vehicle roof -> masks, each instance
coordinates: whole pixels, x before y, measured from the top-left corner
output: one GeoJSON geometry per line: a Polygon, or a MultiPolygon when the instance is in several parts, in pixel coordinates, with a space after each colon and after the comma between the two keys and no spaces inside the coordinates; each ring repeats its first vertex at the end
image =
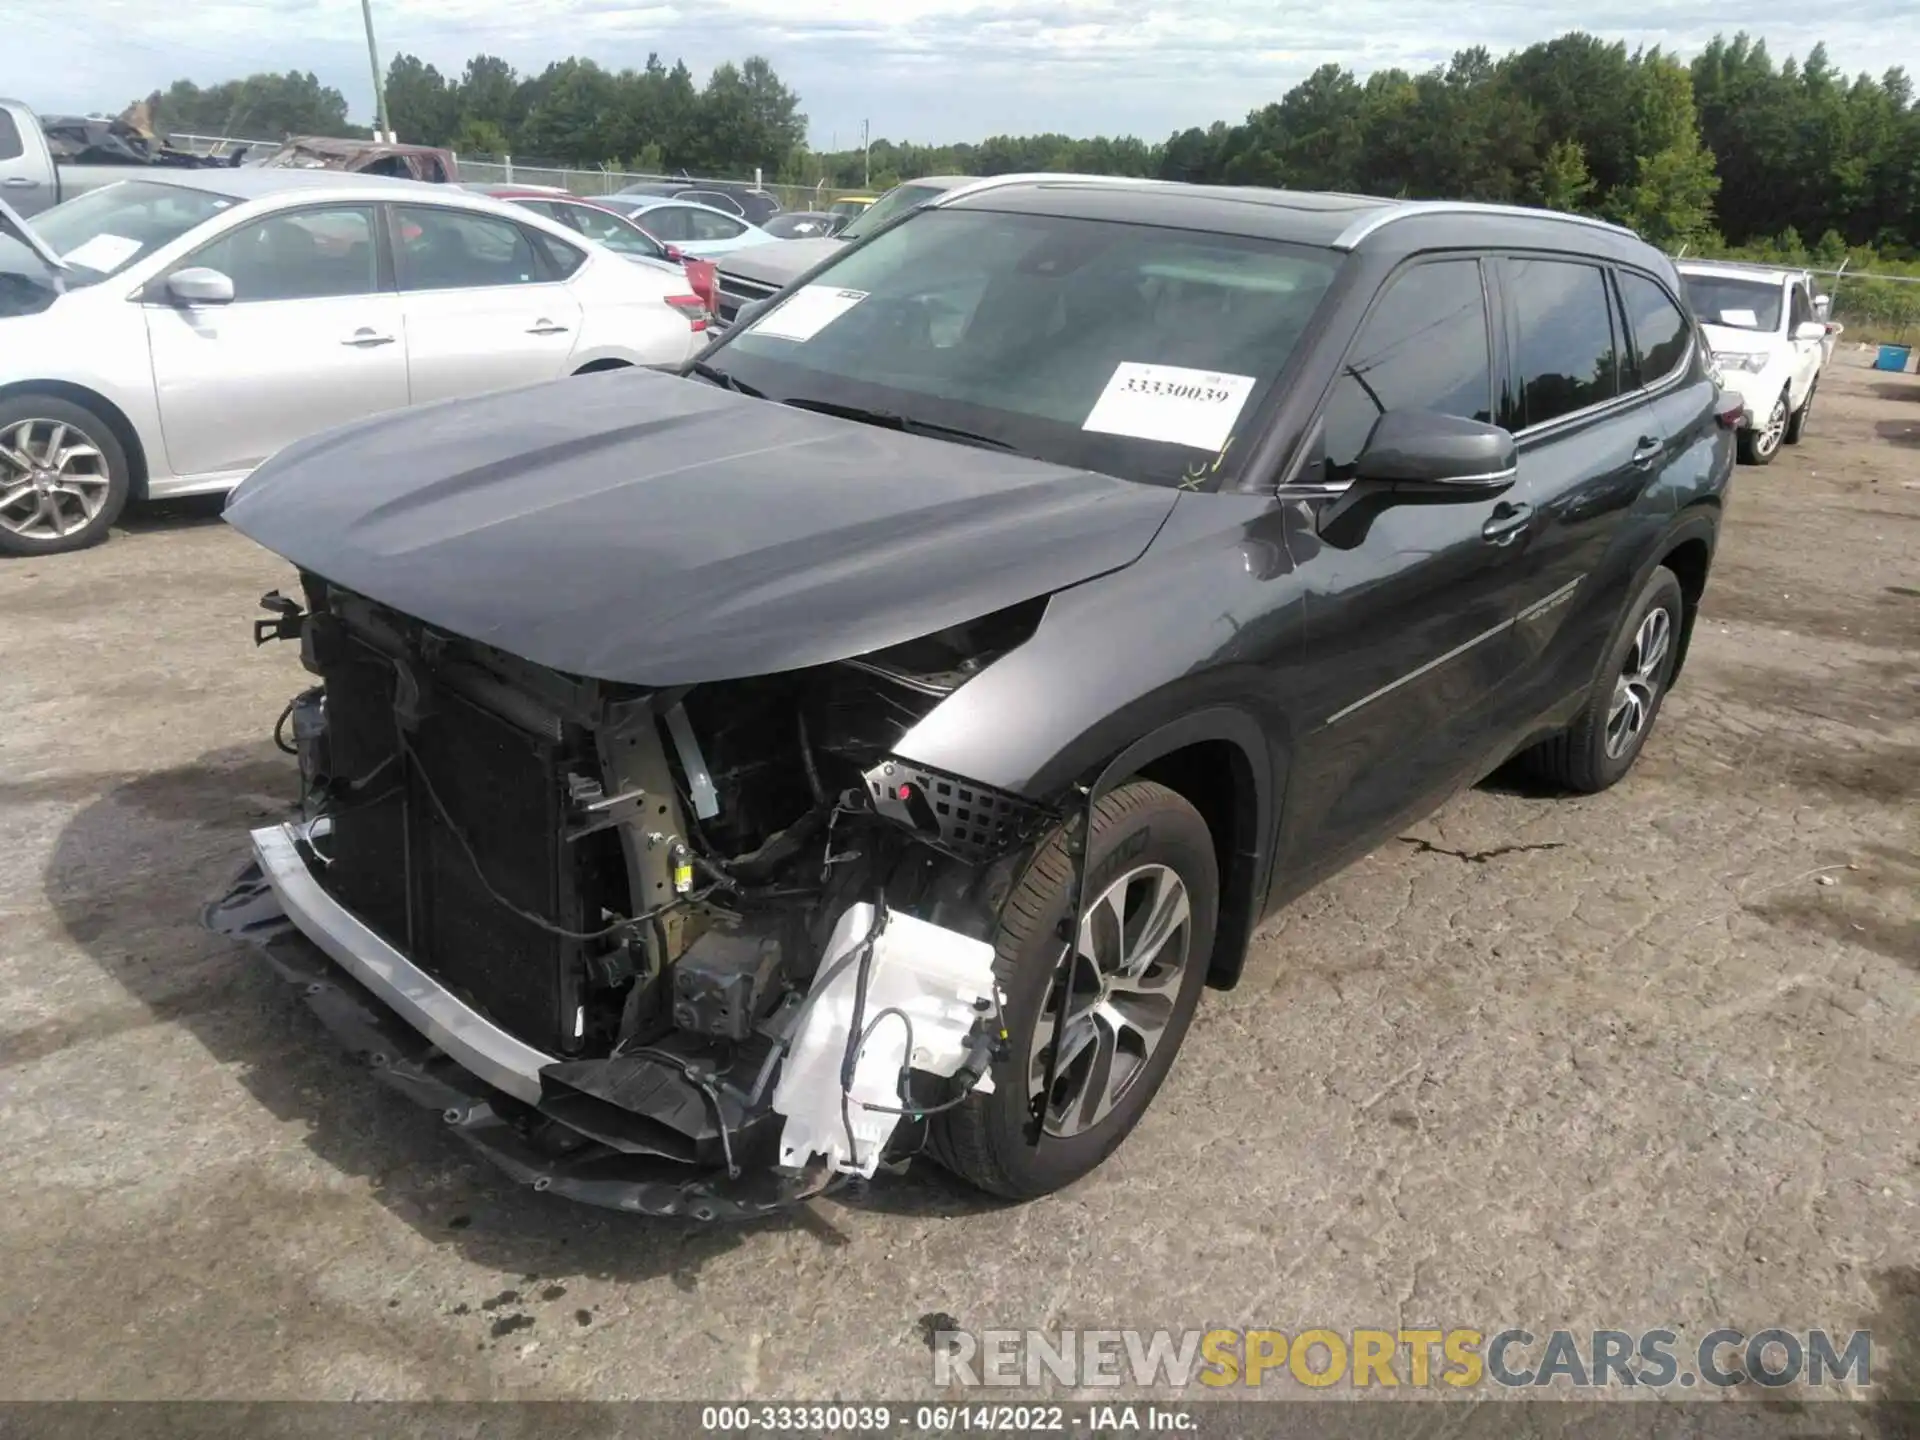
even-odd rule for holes
{"type": "Polygon", "coordinates": [[[691,208],[722,216],[744,224],[750,224],[742,215],[681,197],[656,195],[623,193],[615,196],[603,197],[607,201],[619,201],[619,209],[624,211],[645,210],[670,205],[691,208]]]}
{"type": "Polygon", "coordinates": [[[1725,262],[1682,260],[1676,262],[1676,268],[1684,275],[1754,281],[1760,283],[1779,285],[1806,273],[1796,268],[1725,262]]]}
{"type": "Polygon", "coordinates": [[[432,196],[443,200],[451,197],[482,198],[459,187],[400,178],[328,170],[286,169],[252,166],[197,168],[154,166],[126,179],[211,192],[240,200],[260,199],[291,191],[334,191],[343,194],[363,194],[432,196]]]}
{"type": "Polygon", "coordinates": [[[483,184],[461,187],[493,198],[504,199],[535,199],[550,202],[570,202],[606,208],[600,204],[601,197],[583,197],[564,190],[546,187],[502,184],[483,184]]]}
{"type": "Polygon", "coordinates": [[[1582,216],[1516,206],[1444,201],[1410,201],[1352,194],[1182,183],[1141,178],[1077,175],[1020,175],[981,180],[928,203],[929,207],[960,207],[1146,223],[1370,253],[1391,253],[1455,245],[1500,245],[1596,253],[1664,270],[1671,262],[1627,228],[1582,216]]]}
{"type": "Polygon", "coordinates": [[[316,136],[293,136],[284,141],[279,148],[293,147],[323,154],[353,155],[370,154],[430,154],[437,155],[445,153],[442,148],[412,143],[316,136]]]}

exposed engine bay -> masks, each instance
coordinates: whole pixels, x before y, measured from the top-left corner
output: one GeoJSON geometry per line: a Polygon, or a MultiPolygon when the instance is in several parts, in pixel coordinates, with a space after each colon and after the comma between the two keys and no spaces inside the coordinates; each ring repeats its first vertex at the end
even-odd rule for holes
{"type": "Polygon", "coordinates": [[[988,1089],[1007,1038],[993,946],[1001,908],[1035,842],[1063,820],[1061,811],[912,764],[893,753],[900,737],[972,674],[1029,637],[1046,602],[1032,601],[888,650],[787,673],[661,690],[570,676],[425,624],[305,572],[304,604],[270,593],[255,638],[294,640],[317,683],[288,703],[275,739],[299,760],[297,820],[255,833],[256,862],[206,915],[213,928],[254,940],[389,1082],[441,1110],[458,1133],[535,1187],[625,1209],[711,1218],[758,1213],[908,1160],[924,1140],[927,1117],[988,1089]]]}

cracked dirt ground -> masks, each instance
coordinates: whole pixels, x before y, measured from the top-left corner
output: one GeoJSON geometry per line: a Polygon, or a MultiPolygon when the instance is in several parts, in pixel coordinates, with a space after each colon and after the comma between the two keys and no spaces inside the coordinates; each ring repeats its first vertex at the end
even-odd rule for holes
{"type": "Polygon", "coordinates": [[[339,1052],[295,997],[243,949],[200,932],[194,914],[240,861],[244,830],[282,806],[291,777],[266,735],[300,676],[291,648],[250,649],[254,599],[287,573],[201,507],[137,518],[100,550],[0,569],[0,1396],[807,1397],[926,1394],[931,1378],[919,1317],[943,1311],[970,1327],[1371,1326],[1872,1327],[1878,1379],[1920,1381],[1920,854],[1920,379],[1833,370],[1806,443],[1765,470],[1743,469],[1689,671],[1630,781],[1599,798],[1543,798],[1496,777],[1304,900],[1262,931],[1240,990],[1208,997],[1164,1095],[1105,1169],[1067,1194],[1017,1209],[987,1205],[925,1166],[906,1180],[754,1228],[700,1228],[599,1213],[512,1187],[339,1052]]]}

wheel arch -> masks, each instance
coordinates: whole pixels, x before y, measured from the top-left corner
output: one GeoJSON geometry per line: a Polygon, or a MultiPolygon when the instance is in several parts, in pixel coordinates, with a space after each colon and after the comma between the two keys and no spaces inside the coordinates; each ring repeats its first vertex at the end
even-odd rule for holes
{"type": "Polygon", "coordinates": [[[1198,711],[1165,723],[1129,744],[1108,761],[1091,787],[1088,803],[1135,776],[1153,780],[1180,794],[1199,811],[1212,836],[1221,879],[1217,921],[1207,983],[1214,988],[1229,989],[1237,983],[1265,893],[1268,849],[1274,829],[1274,782],[1268,742],[1259,724],[1245,711],[1223,706],[1198,711]]]}
{"type": "Polygon", "coordinates": [[[570,373],[574,376],[587,375],[628,368],[632,368],[634,362],[617,356],[601,356],[580,365],[570,373]]]}
{"type": "Polygon", "coordinates": [[[130,500],[140,500],[146,497],[149,469],[146,453],[137,430],[124,411],[100,392],[85,386],[58,380],[29,380],[0,385],[0,402],[31,394],[47,395],[80,406],[98,415],[111,429],[127,460],[130,470],[128,495],[130,500]]]}
{"type": "Polygon", "coordinates": [[[1682,622],[1670,684],[1682,672],[1711,567],[1719,520],[1719,507],[1711,501],[1703,501],[1683,512],[1678,523],[1668,531],[1657,550],[1657,557],[1640,579],[1638,589],[1658,566],[1673,570],[1680,583],[1684,601],[1682,622]]]}

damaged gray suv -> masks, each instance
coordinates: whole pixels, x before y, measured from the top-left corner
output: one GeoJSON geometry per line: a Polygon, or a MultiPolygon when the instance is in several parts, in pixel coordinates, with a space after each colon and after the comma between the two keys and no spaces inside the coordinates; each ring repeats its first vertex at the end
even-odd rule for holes
{"type": "Polygon", "coordinates": [[[287,448],[233,494],[229,522],[298,567],[298,592],[267,595],[256,637],[296,642],[315,683],[288,703],[277,736],[298,758],[298,817],[254,832],[252,862],[206,919],[260,948],[388,1084],[443,1113],[451,1130],[534,1187],[635,1212],[713,1217],[759,1214],[924,1154],[998,1196],[1044,1194],[1090,1172],[1130,1133],[1161,1086],[1206,986],[1232,986],[1261,918],[1516,754],[1555,788],[1598,791],[1634,765],[1682,663],[1716,543],[1737,423],[1712,380],[1669,261],[1626,231],[1563,214],[1124,181],[1024,178],[962,187],[859,242],[738,323],[682,375],[626,371],[379,417],[287,448]]]}

